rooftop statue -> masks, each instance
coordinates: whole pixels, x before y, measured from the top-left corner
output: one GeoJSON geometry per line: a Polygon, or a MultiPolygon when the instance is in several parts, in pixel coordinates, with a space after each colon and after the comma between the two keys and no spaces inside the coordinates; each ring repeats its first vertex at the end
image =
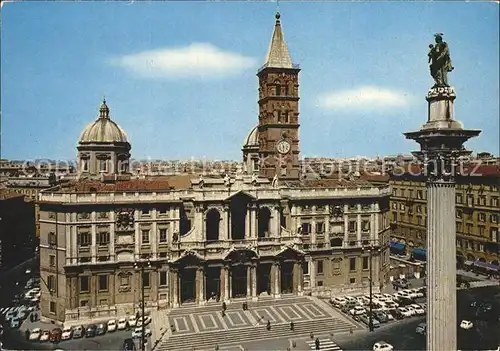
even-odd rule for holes
{"type": "Polygon", "coordinates": [[[443,33],[439,33],[434,35],[435,39],[435,45],[431,44],[429,46],[429,51],[428,55],[430,67],[430,75],[434,78],[435,82],[434,87],[449,87],[448,81],[447,74],[453,70],[452,62],[450,56],[449,48],[447,43],[442,40],[443,33]]]}

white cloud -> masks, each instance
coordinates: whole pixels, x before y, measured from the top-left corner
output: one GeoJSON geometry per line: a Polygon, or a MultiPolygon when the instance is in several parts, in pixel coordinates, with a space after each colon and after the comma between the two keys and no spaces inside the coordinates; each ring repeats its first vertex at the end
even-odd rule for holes
{"type": "Polygon", "coordinates": [[[319,99],[318,104],[321,108],[332,110],[339,110],[343,109],[354,110],[363,110],[384,109],[398,107],[405,107],[409,105],[412,99],[405,92],[373,86],[366,86],[353,89],[336,91],[323,94],[319,99]]]}
{"type": "Polygon", "coordinates": [[[111,64],[119,66],[138,76],[145,78],[158,78],[162,79],[191,78],[197,77],[206,78],[211,78],[224,77],[237,74],[255,65],[257,61],[256,59],[220,49],[211,44],[205,43],[193,43],[184,47],[159,49],[155,50],[145,51],[116,58],[110,61],[111,64]]]}

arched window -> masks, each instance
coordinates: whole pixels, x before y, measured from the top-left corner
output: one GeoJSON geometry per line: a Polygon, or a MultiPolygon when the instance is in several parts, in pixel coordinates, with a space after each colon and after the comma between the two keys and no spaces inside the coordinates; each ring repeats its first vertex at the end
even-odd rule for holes
{"type": "Polygon", "coordinates": [[[218,241],[219,239],[219,225],[221,218],[219,213],[216,209],[212,209],[210,210],[209,210],[206,216],[206,240],[209,241],[218,241]]]}
{"type": "Polygon", "coordinates": [[[276,86],[276,96],[281,96],[281,85],[278,83],[276,86]]]}
{"type": "Polygon", "coordinates": [[[271,213],[269,209],[270,208],[264,207],[259,209],[258,216],[258,237],[260,238],[269,237],[270,221],[271,217],[271,213]]]}

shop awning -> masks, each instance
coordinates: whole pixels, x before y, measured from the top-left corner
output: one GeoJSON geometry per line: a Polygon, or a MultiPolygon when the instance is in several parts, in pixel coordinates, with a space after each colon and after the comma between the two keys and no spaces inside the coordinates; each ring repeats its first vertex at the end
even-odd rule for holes
{"type": "Polygon", "coordinates": [[[406,245],[401,243],[392,241],[390,244],[390,248],[393,250],[398,251],[404,251],[406,246],[406,245]]]}
{"type": "Polygon", "coordinates": [[[416,248],[418,249],[413,249],[413,251],[412,251],[415,258],[421,258],[426,259],[426,249],[422,249],[416,248]]]}
{"type": "Polygon", "coordinates": [[[483,262],[478,260],[477,259],[474,263],[474,267],[475,266],[483,268],[494,271],[498,271],[500,268],[500,266],[490,263],[483,262]]]}

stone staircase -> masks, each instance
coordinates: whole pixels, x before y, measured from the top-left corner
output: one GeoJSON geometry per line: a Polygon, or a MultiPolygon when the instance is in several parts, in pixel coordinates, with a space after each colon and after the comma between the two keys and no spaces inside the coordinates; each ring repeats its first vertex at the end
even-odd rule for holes
{"type": "MultiPolygon", "coordinates": [[[[266,328],[266,323],[263,322],[251,327],[237,328],[198,333],[189,335],[181,334],[177,335],[174,333],[170,335],[169,339],[160,341],[154,351],[208,350],[215,350],[215,346],[218,345],[220,350],[224,350],[224,345],[234,345],[261,340],[276,339],[289,339],[307,336],[312,332],[316,335],[323,334],[332,333],[346,332],[352,329],[356,329],[356,326],[346,320],[330,317],[328,318],[321,318],[309,321],[299,321],[295,323],[294,331],[290,330],[289,323],[272,324],[270,332],[266,328]]],[[[275,305],[278,301],[271,301],[275,305]]]]}

